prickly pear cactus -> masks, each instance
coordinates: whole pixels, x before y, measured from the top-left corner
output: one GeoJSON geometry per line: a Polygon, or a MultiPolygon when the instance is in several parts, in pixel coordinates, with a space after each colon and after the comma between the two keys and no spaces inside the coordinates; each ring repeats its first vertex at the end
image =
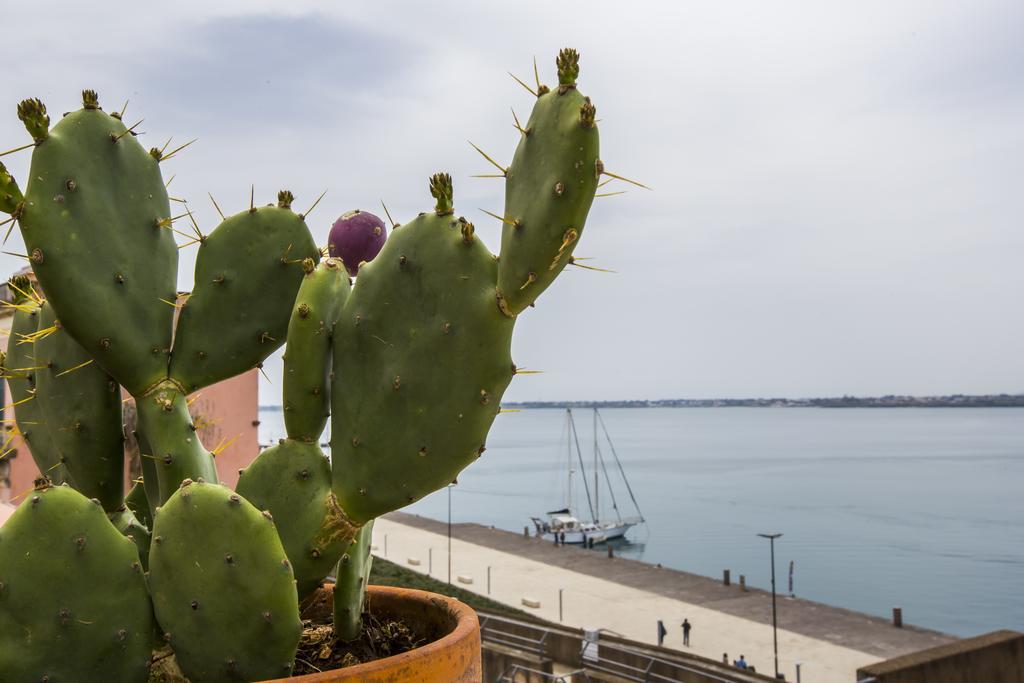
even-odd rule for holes
{"type": "Polygon", "coordinates": [[[454,216],[452,183],[446,173],[431,177],[430,190],[436,200],[435,209],[395,229],[375,260],[363,266],[335,330],[331,445],[335,494],[346,513],[359,524],[406,505],[451,482],[461,470],[483,452],[487,433],[500,408],[500,399],[513,374],[510,346],[514,320],[501,313],[494,298],[498,263],[474,233],[473,224],[454,216]]]}
{"type": "Polygon", "coordinates": [[[67,486],[50,487],[45,483],[29,495],[0,530],[0,679],[12,681],[79,681],[85,683],[115,681],[146,681],[152,644],[153,618],[143,570],[134,544],[111,525],[101,507],[67,486]]]}
{"type": "Polygon", "coordinates": [[[34,343],[34,359],[39,368],[36,372],[36,399],[51,437],[77,489],[87,497],[98,499],[107,512],[114,512],[122,505],[124,494],[124,456],[121,395],[119,385],[91,360],[85,350],[65,332],[48,302],[43,302],[38,314],[38,335],[34,343]]]}
{"type": "Polygon", "coordinates": [[[262,452],[250,466],[241,472],[236,491],[260,509],[269,510],[276,520],[278,533],[295,572],[299,596],[303,597],[317,587],[333,568],[356,532],[337,503],[332,490],[331,468],[318,443],[329,413],[331,358],[331,342],[334,328],[350,289],[348,276],[340,260],[328,258],[305,276],[294,305],[289,327],[284,366],[283,389],[285,421],[288,438],[262,452]]]}
{"type": "Polygon", "coordinates": [[[286,677],[290,672],[302,629],[292,569],[279,540],[270,513],[262,513],[237,494],[220,485],[186,480],[155,517],[150,555],[150,588],[157,620],[167,636],[183,673],[194,683],[213,681],[250,681],[286,677]]]}
{"type": "Polygon", "coordinates": [[[553,92],[542,86],[511,163],[505,171],[506,193],[498,282],[498,291],[504,310],[510,315],[519,314],[548,287],[567,264],[582,233],[603,167],[599,159],[599,137],[595,118],[596,110],[590,99],[577,91],[576,80],[579,73],[578,52],[566,48],[560,52],[557,61],[559,85],[553,92]]]}
{"type": "Polygon", "coordinates": [[[133,680],[145,674],[151,618],[141,571],[149,535],[140,518],[151,512],[150,587],[153,608],[182,669],[193,682],[276,678],[289,675],[300,634],[297,593],[314,587],[342,556],[335,594],[336,633],[341,640],[356,637],[368,570],[372,520],[441,488],[484,451],[485,440],[515,369],[509,352],[515,318],[571,263],[601,174],[594,106],[576,88],[578,54],[564,49],[557,59],[559,86],[554,92],[538,84],[536,104],[508,169],[500,262],[475,235],[473,224],[454,213],[452,180],[444,173],[430,178],[436,208],[395,230],[352,288],[340,262],[321,260],[301,214],[291,211],[292,193],[281,191],[276,206],[255,207],[227,218],[207,236],[192,222],[198,251],[194,290],[181,301],[177,294],[177,222],[192,213],[172,217],[159,166],[178,151],[144,150],[118,116],[102,112],[95,91],[83,91],[83,106],[53,126],[40,100],[24,100],[17,109],[35,148],[25,193],[0,164],[0,208],[21,228],[33,269],[53,309],[39,326],[38,295],[15,304],[15,343],[3,366],[19,404],[17,420],[41,467],[59,476],[66,470],[109,511],[68,488],[39,490],[0,532],[0,675],[20,680],[133,680]],[[218,485],[212,456],[200,441],[187,407],[187,394],[257,366],[283,343],[288,334],[283,397],[288,440],[262,454],[241,476],[238,494],[218,485]],[[119,383],[135,398],[143,481],[122,504],[119,383]],[[332,419],[332,461],[329,465],[318,444],[328,413],[332,419]]]}

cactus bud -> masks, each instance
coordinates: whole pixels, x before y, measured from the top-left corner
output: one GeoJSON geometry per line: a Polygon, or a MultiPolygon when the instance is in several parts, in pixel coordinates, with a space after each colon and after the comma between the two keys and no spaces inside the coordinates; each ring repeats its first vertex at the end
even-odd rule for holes
{"type": "Polygon", "coordinates": [[[98,101],[98,96],[95,90],[88,89],[82,91],[83,109],[95,110],[100,109],[98,101]]]}
{"type": "Polygon", "coordinates": [[[579,74],[579,54],[575,49],[569,48],[564,48],[559,53],[556,59],[559,83],[559,93],[562,94],[567,90],[575,87],[577,78],[579,74]]]}
{"type": "Polygon", "coordinates": [[[24,197],[15,180],[1,161],[0,163],[0,210],[5,213],[12,214],[17,210],[19,205],[23,202],[24,197]]]}
{"type": "Polygon", "coordinates": [[[50,119],[47,113],[45,105],[37,98],[31,98],[22,101],[18,104],[17,111],[18,116],[35,142],[40,143],[47,139],[50,119]]]}
{"type": "Polygon", "coordinates": [[[436,200],[435,213],[439,216],[449,215],[453,213],[453,189],[451,177],[448,173],[437,173],[430,177],[430,193],[436,200]]]}

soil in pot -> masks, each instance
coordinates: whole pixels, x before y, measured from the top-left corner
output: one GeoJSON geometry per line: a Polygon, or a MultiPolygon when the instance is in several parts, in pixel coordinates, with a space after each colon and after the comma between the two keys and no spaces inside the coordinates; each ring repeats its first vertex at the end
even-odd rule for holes
{"type": "MultiPolygon", "coordinates": [[[[361,618],[362,626],[359,639],[350,643],[335,641],[333,630],[333,614],[329,590],[320,590],[302,604],[303,630],[292,675],[297,676],[339,669],[404,653],[440,638],[444,633],[425,633],[417,631],[401,619],[389,614],[380,614],[364,611],[361,618]]],[[[190,683],[180,671],[170,648],[166,647],[154,653],[154,664],[151,668],[149,683],[190,683]]]]}
{"type": "Polygon", "coordinates": [[[359,639],[348,643],[335,640],[331,623],[306,618],[303,622],[304,629],[296,657],[293,675],[301,675],[350,666],[403,653],[418,647],[426,642],[426,638],[413,632],[403,621],[389,618],[380,619],[365,611],[362,617],[362,627],[359,639]]]}

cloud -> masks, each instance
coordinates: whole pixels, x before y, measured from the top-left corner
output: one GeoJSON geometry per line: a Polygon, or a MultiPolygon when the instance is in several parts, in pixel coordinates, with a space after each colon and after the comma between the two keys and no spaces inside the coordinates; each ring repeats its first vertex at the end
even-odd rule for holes
{"type": "MultiPolygon", "coordinates": [[[[499,226],[476,209],[502,206],[501,182],[469,179],[487,166],[465,142],[469,138],[501,160],[509,160],[516,141],[509,107],[526,116],[531,99],[504,71],[530,78],[533,55],[549,83],[556,49],[571,43],[583,52],[581,86],[597,103],[607,167],[656,188],[597,200],[577,252],[618,273],[567,272],[518,323],[513,358],[547,373],[515,381],[509,399],[980,392],[1024,390],[1023,318],[1015,313],[1024,287],[1021,178],[1024,174],[1024,83],[1018,66],[1024,56],[1024,10],[1016,3],[718,3],[429,3],[203,3],[189,1],[138,11],[135,4],[105,13],[74,4],[59,15],[33,6],[7,45],[18,66],[7,74],[12,99],[39,94],[56,110],[72,107],[82,86],[97,87],[109,108],[131,97],[128,118],[145,117],[146,144],[199,137],[199,142],[167,166],[172,192],[188,199],[206,230],[217,222],[205,193],[212,192],[226,212],[247,206],[250,185],[263,203],[288,186],[303,209],[327,189],[310,223],[321,243],[333,218],[351,207],[377,211],[382,198],[399,222],[430,205],[424,180],[437,169],[454,175],[457,203],[492,249],[498,248],[499,226]]],[[[0,139],[16,146],[25,136],[12,114],[0,118],[0,139]]],[[[184,253],[181,287],[190,286],[190,255],[184,253]]],[[[274,402],[281,387],[264,385],[263,402],[274,402]]],[[[27,157],[8,164],[23,179],[27,157]]]]}

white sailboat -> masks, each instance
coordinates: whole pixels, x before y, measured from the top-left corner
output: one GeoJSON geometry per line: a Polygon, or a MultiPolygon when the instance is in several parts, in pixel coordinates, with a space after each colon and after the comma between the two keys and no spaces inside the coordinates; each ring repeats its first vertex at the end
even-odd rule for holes
{"type": "Polygon", "coordinates": [[[623,537],[630,528],[645,522],[616,451],[596,406],[593,410],[593,477],[592,486],[587,474],[571,407],[566,410],[566,429],[568,445],[567,503],[564,508],[547,512],[547,519],[531,518],[535,526],[536,535],[550,541],[558,541],[569,544],[593,545],[623,537]],[[609,478],[605,459],[598,438],[598,427],[599,423],[617,469],[636,512],[633,516],[623,517],[609,478]],[[573,511],[572,495],[576,462],[578,465],[590,517],[589,521],[581,520],[573,511]],[[602,518],[600,511],[602,474],[611,503],[611,516],[602,518]]]}

